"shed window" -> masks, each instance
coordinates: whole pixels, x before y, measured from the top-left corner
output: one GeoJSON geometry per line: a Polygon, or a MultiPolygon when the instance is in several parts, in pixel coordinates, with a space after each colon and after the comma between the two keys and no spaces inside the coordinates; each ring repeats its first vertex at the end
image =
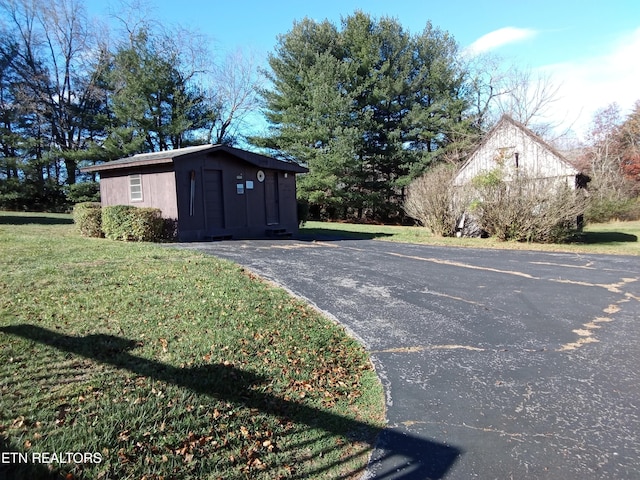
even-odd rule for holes
{"type": "Polygon", "coordinates": [[[142,187],[142,183],[141,174],[131,175],[129,177],[130,195],[130,199],[132,202],[139,201],[143,201],[142,187]]]}

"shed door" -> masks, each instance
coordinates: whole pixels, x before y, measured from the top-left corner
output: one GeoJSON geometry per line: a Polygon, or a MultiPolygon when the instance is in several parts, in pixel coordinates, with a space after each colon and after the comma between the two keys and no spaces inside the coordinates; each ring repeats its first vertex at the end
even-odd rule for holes
{"type": "Polygon", "coordinates": [[[222,190],[222,174],[221,170],[205,170],[204,175],[204,190],[205,204],[206,226],[208,229],[215,228],[224,228],[224,208],[222,190]]]}
{"type": "Polygon", "coordinates": [[[265,197],[266,219],[267,225],[272,225],[279,224],[280,220],[279,215],[279,203],[278,180],[277,172],[271,171],[265,171],[265,197]]]}

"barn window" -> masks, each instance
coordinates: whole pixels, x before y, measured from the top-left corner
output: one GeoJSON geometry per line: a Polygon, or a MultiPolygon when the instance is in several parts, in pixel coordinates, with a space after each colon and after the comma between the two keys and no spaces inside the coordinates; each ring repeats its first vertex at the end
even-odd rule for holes
{"type": "Polygon", "coordinates": [[[131,175],[129,177],[130,196],[130,200],[133,202],[139,201],[143,201],[142,184],[141,174],[131,175]]]}

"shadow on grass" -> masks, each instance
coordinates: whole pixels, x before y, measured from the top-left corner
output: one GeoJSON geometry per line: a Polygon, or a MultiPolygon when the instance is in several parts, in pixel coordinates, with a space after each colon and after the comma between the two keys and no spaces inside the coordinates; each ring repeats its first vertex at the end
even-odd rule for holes
{"type": "Polygon", "coordinates": [[[20,214],[2,214],[0,211],[0,225],[26,225],[30,224],[45,225],[52,225],[73,224],[74,222],[72,218],[68,218],[48,215],[44,214],[31,215],[27,214],[22,215],[20,214]]]}
{"type": "Polygon", "coordinates": [[[581,243],[590,244],[617,243],[630,242],[637,242],[638,238],[636,235],[618,232],[584,232],[580,235],[579,240],[581,243]]]}
{"type": "Polygon", "coordinates": [[[370,232],[366,233],[335,229],[311,228],[304,228],[303,226],[300,230],[296,238],[302,241],[330,241],[353,240],[368,240],[392,236],[391,234],[380,232],[370,232]]]}
{"type": "Polygon", "coordinates": [[[45,465],[31,462],[28,454],[13,446],[9,440],[0,435],[0,455],[2,456],[0,460],[0,480],[28,479],[33,480],[56,480],[60,479],[60,475],[49,471],[45,465]]]}
{"type": "MultiPolygon", "coordinates": [[[[124,369],[136,374],[176,385],[193,391],[240,404],[252,409],[257,409],[264,413],[276,415],[332,433],[353,435],[354,440],[369,443],[373,448],[372,439],[378,428],[371,425],[271,395],[253,387],[268,383],[268,379],[234,367],[217,364],[186,368],[180,368],[136,356],[129,353],[136,345],[135,341],[112,335],[88,335],[84,337],[69,336],[28,324],[0,327],[1,332],[37,342],[60,350],[124,369]]],[[[379,434],[377,446],[372,456],[366,479],[388,479],[440,479],[444,477],[462,453],[460,449],[391,429],[385,429],[379,434]]],[[[316,476],[323,471],[315,471],[316,476]]],[[[350,476],[360,472],[350,472],[350,476]]],[[[3,472],[0,468],[0,480],[3,472]]]]}

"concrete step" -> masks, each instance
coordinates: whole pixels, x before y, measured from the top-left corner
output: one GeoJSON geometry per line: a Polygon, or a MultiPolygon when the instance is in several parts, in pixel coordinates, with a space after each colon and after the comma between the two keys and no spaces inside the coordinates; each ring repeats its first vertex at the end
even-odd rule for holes
{"type": "Polygon", "coordinates": [[[269,237],[278,237],[282,238],[287,237],[291,237],[292,233],[283,228],[267,228],[266,231],[266,235],[269,237]]]}

